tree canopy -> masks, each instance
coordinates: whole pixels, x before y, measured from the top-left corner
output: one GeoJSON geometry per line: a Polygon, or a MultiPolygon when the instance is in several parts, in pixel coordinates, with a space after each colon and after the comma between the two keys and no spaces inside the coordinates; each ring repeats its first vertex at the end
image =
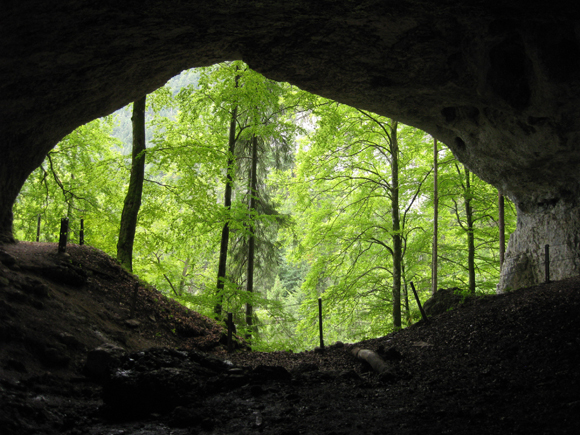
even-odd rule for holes
{"type": "MultiPolygon", "coordinates": [[[[288,84],[270,81],[238,61],[187,71],[147,97],[147,150],[141,206],[133,246],[133,272],[162,291],[203,314],[214,316],[217,310],[233,313],[238,329],[251,331],[254,349],[305,349],[318,341],[318,297],[322,298],[326,341],[349,341],[379,336],[419,320],[419,312],[407,289],[413,281],[423,301],[431,294],[433,223],[434,216],[433,139],[422,131],[378,115],[306,93],[288,84]],[[224,249],[224,230],[227,226],[227,245],[224,249]]],[[[114,256],[131,165],[130,129],[126,128],[127,110],[81,126],[63,140],[29,178],[14,207],[15,236],[22,240],[35,240],[40,220],[40,241],[56,242],[61,217],[71,220],[72,241],[78,240],[79,220],[85,219],[85,242],[114,256]]],[[[499,276],[498,192],[461,165],[445,147],[438,150],[438,288],[457,288],[466,293],[493,292],[499,276]]],[[[506,233],[515,228],[515,210],[508,201],[505,208],[506,233]]]]}

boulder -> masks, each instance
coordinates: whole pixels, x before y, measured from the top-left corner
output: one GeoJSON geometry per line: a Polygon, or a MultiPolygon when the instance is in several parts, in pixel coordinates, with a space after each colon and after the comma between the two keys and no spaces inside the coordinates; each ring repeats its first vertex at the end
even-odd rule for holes
{"type": "Polygon", "coordinates": [[[119,363],[120,359],[125,353],[124,349],[113,344],[107,343],[92,350],[87,354],[87,358],[84,369],[86,374],[91,377],[98,379],[102,379],[107,378],[110,374],[111,367],[119,363]]]}
{"type": "Polygon", "coordinates": [[[448,289],[440,289],[435,292],[435,294],[424,303],[423,308],[428,316],[432,316],[440,314],[455,308],[464,301],[465,297],[461,294],[461,290],[458,288],[450,288],[448,289]]]}

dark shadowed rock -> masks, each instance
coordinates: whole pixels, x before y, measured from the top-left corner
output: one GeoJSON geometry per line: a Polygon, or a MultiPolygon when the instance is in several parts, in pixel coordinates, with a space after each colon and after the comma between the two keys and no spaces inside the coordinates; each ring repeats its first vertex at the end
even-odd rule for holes
{"type": "Polygon", "coordinates": [[[449,289],[440,289],[435,292],[436,293],[424,303],[423,307],[427,315],[432,316],[443,313],[451,309],[455,308],[464,301],[465,297],[460,294],[460,288],[451,288],[449,289]]]}
{"type": "Polygon", "coordinates": [[[98,379],[105,379],[109,374],[111,369],[114,365],[118,364],[121,358],[125,353],[124,349],[109,343],[107,343],[90,351],[87,355],[87,359],[85,365],[85,373],[89,376],[98,379]]]}
{"type": "MultiPolygon", "coordinates": [[[[107,414],[119,418],[148,415],[150,413],[164,413],[172,410],[179,405],[184,405],[196,400],[197,395],[206,390],[216,392],[226,388],[235,388],[247,381],[240,375],[229,372],[232,366],[217,358],[198,352],[159,348],[136,352],[126,355],[115,362],[111,377],[104,382],[103,399],[107,406],[107,414]]],[[[178,420],[187,420],[185,411],[177,411],[178,420]]]]}
{"type": "Polygon", "coordinates": [[[2,250],[0,250],[0,262],[9,267],[10,267],[16,264],[16,260],[14,257],[2,250]]]}
{"type": "Polygon", "coordinates": [[[291,381],[292,376],[285,367],[278,366],[274,366],[258,365],[251,373],[251,377],[254,382],[263,383],[274,380],[277,381],[291,381]]]}

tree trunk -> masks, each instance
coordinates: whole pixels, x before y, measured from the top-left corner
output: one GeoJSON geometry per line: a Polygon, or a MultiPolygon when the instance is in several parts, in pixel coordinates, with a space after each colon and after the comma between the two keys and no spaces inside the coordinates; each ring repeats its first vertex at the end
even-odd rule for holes
{"type": "Polygon", "coordinates": [[[434,212],[433,217],[433,231],[432,254],[432,295],[437,291],[438,279],[438,149],[437,140],[434,138],[434,151],[433,155],[434,173],[433,207],[434,212]]]}
{"type": "MultiPolygon", "coordinates": [[[[247,292],[253,293],[254,275],[255,245],[255,216],[251,216],[255,211],[256,206],[257,186],[257,136],[252,136],[252,151],[251,172],[250,195],[249,203],[250,221],[248,247],[247,280],[247,292]]],[[[246,303],[246,322],[248,330],[246,335],[246,339],[250,340],[252,336],[253,314],[253,305],[250,303],[246,303]]]]}
{"type": "Polygon", "coordinates": [[[403,299],[403,303],[405,314],[406,324],[410,324],[411,320],[410,303],[409,304],[408,286],[406,276],[405,268],[405,264],[403,261],[401,267],[402,273],[403,299]]]}
{"type": "Polygon", "coordinates": [[[504,208],[505,204],[504,197],[499,191],[498,193],[498,220],[499,232],[500,264],[500,271],[503,266],[505,255],[505,225],[504,208]]]}
{"type": "Polygon", "coordinates": [[[182,296],[185,285],[185,279],[186,279],[190,263],[190,259],[188,257],[184,262],[184,268],[183,268],[180,280],[178,287],[178,290],[179,296],[182,296]]]}
{"type": "Polygon", "coordinates": [[[132,271],[132,254],[137,222],[138,215],[141,203],[145,166],[145,113],[146,95],[133,103],[133,114],[132,118],[133,134],[132,157],[132,163],[129,187],[125,199],[122,213],[117,250],[117,258],[121,264],[130,271],[132,271]]]}
{"type": "Polygon", "coordinates": [[[398,122],[391,120],[391,156],[392,160],[391,165],[392,189],[391,194],[392,220],[393,262],[393,287],[392,291],[393,297],[393,324],[395,328],[401,328],[401,274],[402,252],[402,239],[400,231],[399,192],[399,150],[397,132],[398,122]]]}
{"type": "MultiPolygon", "coordinates": [[[[229,220],[226,220],[222,230],[220,246],[220,251],[218,269],[216,294],[217,298],[216,306],[214,308],[214,312],[219,318],[222,314],[223,292],[225,285],[229,238],[229,220]]],[[[235,160],[236,130],[238,107],[236,106],[233,110],[231,118],[229,133],[227,173],[224,197],[224,207],[228,212],[231,208],[232,191],[234,176],[233,172],[235,160]]],[[[235,86],[237,89],[238,83],[238,76],[235,77],[235,86]]]]}
{"type": "Polygon", "coordinates": [[[471,185],[471,173],[464,165],[465,181],[464,203],[465,207],[467,228],[468,256],[469,291],[471,294],[475,294],[475,252],[474,233],[473,210],[471,203],[472,198],[471,185]]]}

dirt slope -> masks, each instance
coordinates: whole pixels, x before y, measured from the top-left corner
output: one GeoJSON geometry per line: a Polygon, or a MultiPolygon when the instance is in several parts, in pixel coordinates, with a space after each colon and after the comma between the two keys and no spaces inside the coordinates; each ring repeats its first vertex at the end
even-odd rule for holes
{"type": "Polygon", "coordinates": [[[130,316],[136,280],[102,252],[88,247],[69,246],[68,255],[58,255],[54,244],[19,243],[0,247],[0,434],[231,434],[238,433],[301,434],[383,433],[414,434],[580,433],[580,279],[572,279],[507,294],[480,299],[389,336],[356,344],[379,353],[391,367],[388,375],[379,376],[351,354],[352,344],[329,346],[324,352],[224,353],[222,329],[212,321],[187,310],[140,284],[134,316],[130,316]],[[104,344],[117,346],[124,351],[104,376],[86,373],[85,364],[90,351],[104,344]]]}

